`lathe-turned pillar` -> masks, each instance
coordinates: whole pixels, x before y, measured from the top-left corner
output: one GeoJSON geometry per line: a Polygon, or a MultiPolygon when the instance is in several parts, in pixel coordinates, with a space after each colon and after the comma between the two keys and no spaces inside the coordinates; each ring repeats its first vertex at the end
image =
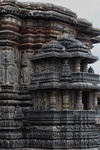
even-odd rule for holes
{"type": "Polygon", "coordinates": [[[67,91],[63,91],[63,97],[62,110],[68,110],[69,108],[69,92],[67,91]]]}
{"type": "Polygon", "coordinates": [[[51,91],[50,94],[50,110],[56,110],[57,108],[57,102],[56,91],[51,91]]]}
{"type": "Polygon", "coordinates": [[[83,62],[82,65],[82,72],[88,72],[88,67],[87,62],[83,62]]]}
{"type": "Polygon", "coordinates": [[[76,59],[74,62],[74,72],[80,72],[81,67],[80,66],[80,59],[76,59]]]}
{"type": "Polygon", "coordinates": [[[74,94],[76,95],[75,98],[76,99],[75,110],[83,110],[82,95],[82,91],[78,91],[74,94]]]}
{"type": "Polygon", "coordinates": [[[97,93],[92,91],[90,92],[89,93],[89,102],[88,106],[89,110],[95,110],[97,105],[97,93]]]}

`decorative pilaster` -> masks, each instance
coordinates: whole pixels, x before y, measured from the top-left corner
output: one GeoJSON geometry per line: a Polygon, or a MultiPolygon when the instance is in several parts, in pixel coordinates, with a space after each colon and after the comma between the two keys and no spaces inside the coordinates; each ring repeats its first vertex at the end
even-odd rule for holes
{"type": "Polygon", "coordinates": [[[69,95],[68,91],[64,91],[63,94],[63,99],[62,110],[68,110],[69,108],[69,95]]]}
{"type": "Polygon", "coordinates": [[[25,52],[23,52],[22,57],[21,68],[22,66],[21,71],[21,84],[24,85],[28,84],[28,71],[29,73],[28,69],[27,65],[28,67],[28,62],[27,53],[25,52]]]}
{"type": "Polygon", "coordinates": [[[76,94],[76,100],[75,109],[78,110],[83,110],[82,95],[82,91],[78,91],[76,94]]]}
{"type": "Polygon", "coordinates": [[[21,89],[25,92],[27,92],[27,85],[29,85],[30,79],[29,80],[32,69],[31,62],[30,64],[29,58],[35,53],[33,48],[34,38],[34,31],[35,31],[33,27],[33,20],[29,19],[26,19],[21,28],[21,32],[22,36],[20,43],[21,55],[21,63],[20,61],[21,65],[20,63],[21,67],[21,76],[20,80],[21,78],[20,84],[21,82],[21,89]]]}
{"type": "MultiPolygon", "coordinates": [[[[19,32],[19,30],[22,24],[22,20],[9,13],[5,15],[4,14],[0,16],[0,72],[1,70],[0,76],[0,82],[1,86],[0,93],[0,113],[2,113],[3,114],[1,119],[0,120],[0,141],[2,144],[0,143],[0,149],[15,149],[15,147],[23,147],[22,141],[23,143],[22,136],[22,132],[20,128],[20,125],[22,124],[18,124],[14,117],[14,113],[16,105],[20,105],[22,102],[20,101],[18,93],[19,93],[19,71],[20,67],[19,58],[20,53],[19,48],[19,42],[21,35],[19,32]],[[18,126],[16,125],[19,125],[19,129],[17,128],[18,126]],[[3,134],[3,139],[2,137],[3,134]],[[17,146],[16,144],[17,142],[17,146]]],[[[9,5],[9,6],[4,6],[8,8],[9,7],[9,11],[10,11],[10,1],[8,1],[9,5]]],[[[2,5],[1,3],[0,6],[2,5]]]]}
{"type": "Polygon", "coordinates": [[[56,104],[57,102],[56,98],[57,100],[56,95],[56,91],[51,91],[50,96],[50,110],[56,110],[57,108],[56,104]]]}

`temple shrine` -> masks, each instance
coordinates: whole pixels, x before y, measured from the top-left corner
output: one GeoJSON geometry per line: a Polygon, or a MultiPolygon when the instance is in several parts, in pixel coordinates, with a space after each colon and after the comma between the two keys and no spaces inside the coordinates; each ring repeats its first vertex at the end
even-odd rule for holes
{"type": "Polygon", "coordinates": [[[96,116],[96,110],[100,104],[99,96],[100,88],[100,82],[99,75],[94,72],[91,64],[95,63],[99,58],[91,53],[92,46],[100,42],[100,29],[93,27],[92,23],[84,19],[80,18],[71,10],[57,5],[46,3],[21,2],[14,0],[0,0],[0,150],[78,150],[99,150],[100,143],[99,126],[97,125],[95,120],[96,116]]]}

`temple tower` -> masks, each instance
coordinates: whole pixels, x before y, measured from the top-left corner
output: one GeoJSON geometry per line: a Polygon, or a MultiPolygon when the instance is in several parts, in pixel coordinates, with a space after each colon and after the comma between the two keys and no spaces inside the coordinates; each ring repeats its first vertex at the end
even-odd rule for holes
{"type": "Polygon", "coordinates": [[[91,50],[94,44],[100,42],[98,35],[100,35],[100,30],[92,26],[92,23],[84,19],[78,18],[76,14],[69,9],[51,4],[37,3],[24,3],[13,0],[0,0],[0,149],[3,150],[9,149],[10,150],[21,150],[30,149],[34,150],[38,149],[42,150],[46,149],[47,150],[53,149],[60,150],[66,149],[75,150],[75,149],[98,150],[100,141],[99,140],[98,129],[95,123],[95,110],[97,106],[97,92],[100,91],[99,79],[99,75],[94,73],[94,69],[88,65],[97,61],[98,57],[92,55],[91,50]]]}
{"type": "Polygon", "coordinates": [[[31,80],[29,88],[33,98],[33,111],[29,111],[34,115],[29,117],[31,125],[35,125],[35,129],[33,129],[33,135],[32,131],[29,137],[29,145],[34,145],[33,147],[43,148],[60,149],[79,149],[84,148],[84,149],[92,147],[97,147],[98,143],[98,136],[94,120],[95,115],[93,111],[97,107],[95,102],[96,98],[96,91],[100,88],[96,85],[99,83],[99,75],[94,74],[92,67],[88,68],[87,64],[96,61],[97,57],[93,56],[90,52],[89,48],[83,43],[71,37],[71,35],[63,33],[59,38],[58,41],[53,40],[43,46],[38,54],[34,55],[31,59],[33,66],[33,72],[31,75],[31,80]],[[36,136],[36,132],[39,130],[40,135],[36,136]],[[41,135],[42,141],[37,140],[41,135]],[[32,135],[35,145],[33,141],[30,141],[32,135]],[[93,135],[94,130],[96,131],[96,135],[93,135]],[[95,138],[92,141],[91,138],[95,138]],[[89,134],[87,134],[87,129],[88,131],[89,134]],[[76,126],[78,127],[76,130],[76,126]],[[41,125],[41,127],[38,126],[41,125]],[[45,138],[46,135],[46,140],[45,138]]]}

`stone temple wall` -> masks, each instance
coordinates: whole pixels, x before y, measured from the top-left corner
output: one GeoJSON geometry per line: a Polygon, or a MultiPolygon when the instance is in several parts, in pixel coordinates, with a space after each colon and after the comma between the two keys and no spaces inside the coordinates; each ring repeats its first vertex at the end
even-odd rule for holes
{"type": "Polygon", "coordinates": [[[93,27],[92,23],[84,19],[79,19],[74,12],[66,8],[65,8],[51,4],[37,3],[24,3],[11,0],[0,0],[0,150],[13,150],[38,149],[44,150],[55,149],[59,150],[68,149],[83,149],[98,150],[99,144],[99,140],[98,129],[95,124],[95,111],[97,104],[97,92],[100,91],[99,79],[99,75],[95,74],[93,68],[88,68],[88,64],[92,64],[99,59],[91,54],[91,49],[95,43],[99,43],[100,41],[98,37],[100,34],[100,30],[93,27]]]}

